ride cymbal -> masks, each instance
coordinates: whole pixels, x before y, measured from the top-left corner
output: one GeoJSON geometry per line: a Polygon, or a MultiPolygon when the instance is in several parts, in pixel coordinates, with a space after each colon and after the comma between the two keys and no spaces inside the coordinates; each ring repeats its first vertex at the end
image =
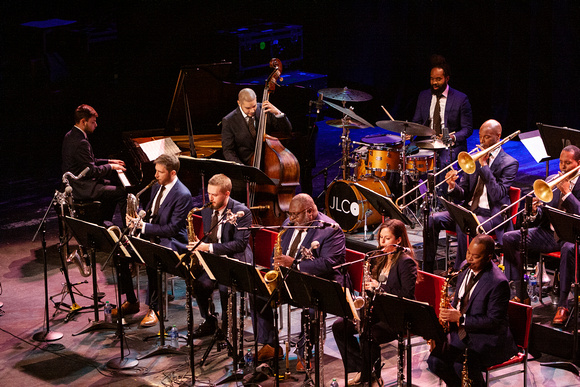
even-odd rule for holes
{"type": "Polygon", "coordinates": [[[354,102],[361,102],[370,100],[373,98],[370,94],[360,91],[352,90],[347,87],[342,88],[332,88],[322,89],[317,92],[323,95],[324,97],[335,100],[354,102]]]}

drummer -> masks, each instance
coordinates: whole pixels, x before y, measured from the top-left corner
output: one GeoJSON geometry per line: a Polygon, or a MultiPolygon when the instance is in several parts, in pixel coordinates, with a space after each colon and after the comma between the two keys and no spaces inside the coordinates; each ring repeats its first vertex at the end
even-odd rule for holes
{"type": "Polygon", "coordinates": [[[430,89],[422,91],[419,95],[413,122],[427,126],[433,130],[435,138],[443,141],[448,147],[438,151],[437,169],[454,162],[461,151],[467,151],[467,138],[473,133],[472,110],[468,97],[463,93],[452,88],[448,84],[450,77],[449,66],[442,55],[431,55],[430,89]],[[448,132],[450,138],[443,138],[445,127],[448,132]]]}

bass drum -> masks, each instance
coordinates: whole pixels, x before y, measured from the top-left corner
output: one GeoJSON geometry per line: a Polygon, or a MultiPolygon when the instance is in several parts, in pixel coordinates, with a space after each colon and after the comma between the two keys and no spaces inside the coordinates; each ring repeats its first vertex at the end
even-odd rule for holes
{"type": "MultiPolygon", "coordinates": [[[[350,232],[356,230],[364,226],[365,213],[370,210],[370,215],[367,215],[367,225],[373,225],[381,222],[381,216],[373,206],[367,201],[354,184],[355,182],[344,180],[336,180],[328,188],[325,200],[325,205],[326,213],[340,225],[344,232],[350,232]]],[[[381,195],[385,196],[390,195],[390,190],[384,181],[374,178],[365,178],[356,182],[357,183],[381,195]]]]}

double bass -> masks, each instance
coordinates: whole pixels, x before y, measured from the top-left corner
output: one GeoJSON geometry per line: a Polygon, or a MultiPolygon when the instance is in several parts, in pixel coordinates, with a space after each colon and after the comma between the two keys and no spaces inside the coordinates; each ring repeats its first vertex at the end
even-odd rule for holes
{"type": "MultiPolygon", "coordinates": [[[[300,168],[297,158],[286,148],[282,145],[278,138],[266,134],[266,123],[267,119],[265,109],[261,109],[256,136],[256,142],[253,160],[253,166],[263,171],[268,177],[274,181],[276,185],[252,185],[250,195],[250,206],[255,222],[264,225],[281,225],[285,219],[291,200],[294,195],[300,179],[300,168]]],[[[269,95],[274,91],[282,72],[282,62],[274,57],[270,62],[270,67],[274,69],[266,81],[262,99],[262,103],[269,100],[269,95]]]]}

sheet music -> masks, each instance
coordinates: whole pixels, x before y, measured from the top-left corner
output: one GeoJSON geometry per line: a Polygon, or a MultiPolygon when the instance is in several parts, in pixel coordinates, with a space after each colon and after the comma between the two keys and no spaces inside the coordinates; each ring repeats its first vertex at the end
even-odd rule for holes
{"type": "Polygon", "coordinates": [[[163,154],[168,154],[179,155],[181,151],[179,148],[170,137],[167,137],[162,139],[141,143],[140,146],[150,161],[154,161],[157,157],[163,154]]]}
{"type": "Polygon", "coordinates": [[[522,133],[518,136],[525,147],[535,160],[538,163],[550,157],[547,153],[542,139],[539,130],[529,131],[531,132],[522,133]]]}

